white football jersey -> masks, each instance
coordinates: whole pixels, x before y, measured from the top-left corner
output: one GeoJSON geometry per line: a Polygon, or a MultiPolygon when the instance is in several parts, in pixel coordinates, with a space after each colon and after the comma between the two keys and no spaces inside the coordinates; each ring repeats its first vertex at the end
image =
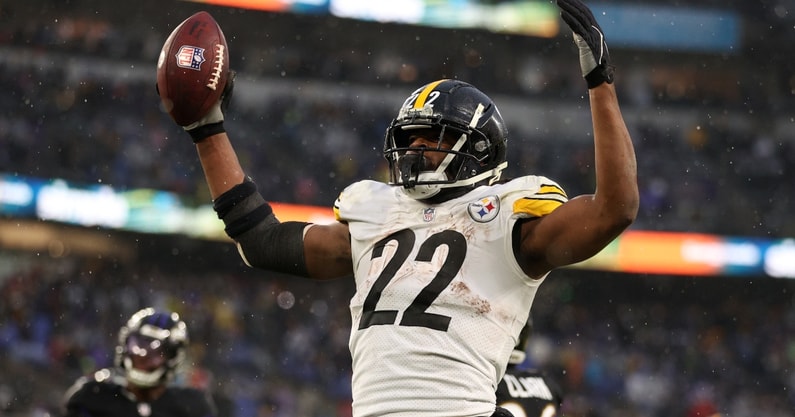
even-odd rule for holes
{"type": "Polygon", "coordinates": [[[526,176],[501,184],[480,187],[465,195],[440,204],[428,205],[407,196],[402,188],[373,181],[363,181],[352,184],[341,193],[333,208],[337,219],[349,224],[356,289],[350,304],[352,328],[349,344],[352,355],[353,372],[352,387],[354,416],[441,416],[460,417],[490,416],[495,407],[495,389],[505,371],[508,358],[527,319],[536,291],[543,279],[533,280],[525,275],[515,259],[512,247],[512,230],[517,219],[544,216],[567,201],[564,191],[554,182],[544,177],[526,176]]]}

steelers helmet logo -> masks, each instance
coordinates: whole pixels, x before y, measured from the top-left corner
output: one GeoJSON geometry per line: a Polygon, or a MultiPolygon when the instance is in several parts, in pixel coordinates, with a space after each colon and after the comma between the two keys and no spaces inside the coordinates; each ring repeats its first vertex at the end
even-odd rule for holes
{"type": "Polygon", "coordinates": [[[468,207],[468,211],[471,218],[477,222],[484,223],[493,220],[499,212],[500,206],[499,196],[493,195],[481,199],[475,202],[470,203],[468,207]]]}

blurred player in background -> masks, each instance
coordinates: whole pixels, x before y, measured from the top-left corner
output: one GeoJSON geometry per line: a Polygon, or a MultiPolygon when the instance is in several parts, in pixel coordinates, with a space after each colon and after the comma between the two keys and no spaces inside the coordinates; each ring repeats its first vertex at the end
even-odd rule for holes
{"type": "Polygon", "coordinates": [[[208,114],[184,127],[196,145],[215,208],[247,264],[262,269],[322,280],[353,276],[358,288],[350,303],[352,327],[349,343],[352,365],[353,416],[434,416],[481,417],[510,414],[496,406],[495,389],[506,371],[507,360],[527,320],[536,291],[551,270],[587,259],[600,251],[634,221],[639,206],[634,148],[619,108],[608,51],[602,33],[590,10],[580,0],[557,0],[564,21],[572,28],[580,56],[580,69],[588,87],[595,149],[596,192],[570,199],[559,185],[546,177],[530,175],[500,182],[501,171],[507,166],[507,128],[493,100],[466,81],[447,79],[424,84],[406,99],[387,131],[383,149],[393,175],[389,184],[367,180],[354,183],[342,191],[333,208],[338,222],[326,225],[279,221],[255,184],[245,174],[224,127],[224,109],[231,95],[234,77],[229,77],[228,91],[208,114]]]}
{"type": "Polygon", "coordinates": [[[562,392],[557,383],[538,370],[529,368],[524,369],[519,367],[525,360],[528,340],[532,330],[532,319],[528,321],[520,334],[519,339],[510,356],[506,372],[496,391],[497,405],[511,412],[514,417],[558,417],[563,400],[562,392]]]}
{"type": "Polygon", "coordinates": [[[193,388],[168,385],[185,357],[188,338],[186,325],[176,313],[156,311],[152,308],[145,308],[134,314],[120,331],[115,354],[116,369],[102,369],[89,376],[80,378],[65,394],[65,417],[212,417],[216,415],[214,403],[207,392],[193,388]]]}

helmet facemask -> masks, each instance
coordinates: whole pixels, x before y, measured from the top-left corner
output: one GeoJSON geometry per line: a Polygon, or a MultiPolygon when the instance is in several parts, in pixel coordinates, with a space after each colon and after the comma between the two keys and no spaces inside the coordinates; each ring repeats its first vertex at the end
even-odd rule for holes
{"type": "Polygon", "coordinates": [[[167,348],[161,339],[143,336],[137,332],[129,336],[126,343],[127,353],[124,358],[122,365],[128,381],[132,384],[141,387],[152,387],[160,384],[166,374],[168,367],[168,357],[173,355],[166,351],[167,348]]]}
{"type": "Polygon", "coordinates": [[[121,330],[119,336],[119,343],[116,349],[116,363],[124,375],[129,384],[143,388],[149,388],[165,384],[173,377],[176,370],[186,356],[187,334],[186,326],[176,313],[167,314],[155,312],[151,307],[137,312],[121,330]]]}

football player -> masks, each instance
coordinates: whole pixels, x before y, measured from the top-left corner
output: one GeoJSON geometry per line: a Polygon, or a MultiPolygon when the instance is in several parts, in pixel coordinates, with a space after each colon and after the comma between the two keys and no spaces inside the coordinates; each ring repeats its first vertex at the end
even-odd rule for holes
{"type": "Polygon", "coordinates": [[[211,417],[216,415],[214,402],[206,391],[193,388],[169,385],[178,367],[184,359],[188,337],[186,325],[176,313],[156,311],[152,308],[146,308],[136,312],[120,330],[115,355],[116,369],[102,369],[89,376],[80,378],[65,394],[65,417],[211,417]]]}
{"type": "Polygon", "coordinates": [[[322,280],[353,276],[357,290],[350,302],[352,326],[349,342],[352,359],[353,416],[438,416],[479,417],[506,413],[496,406],[495,390],[506,369],[507,360],[527,320],[536,291],[551,270],[587,259],[600,251],[636,219],[639,201],[633,145],[621,113],[613,80],[613,70],[603,34],[591,11],[579,0],[557,0],[564,21],[571,27],[589,94],[595,152],[595,192],[570,199],[558,183],[544,176],[528,175],[508,181],[499,181],[506,164],[508,131],[495,103],[485,93],[463,81],[445,78],[420,87],[406,99],[385,134],[384,153],[391,169],[391,182],[359,181],[343,190],[333,206],[338,222],[326,225],[279,221],[251,178],[246,177],[223,124],[225,106],[231,96],[233,76],[227,86],[227,92],[208,115],[184,127],[194,141],[218,215],[248,266],[322,280]]]}
{"type": "Polygon", "coordinates": [[[496,391],[497,405],[511,412],[514,417],[555,417],[559,415],[563,400],[562,392],[558,384],[539,370],[530,368],[520,368],[526,357],[527,342],[532,330],[532,319],[528,321],[520,334],[519,340],[510,355],[506,372],[496,391]]]}

